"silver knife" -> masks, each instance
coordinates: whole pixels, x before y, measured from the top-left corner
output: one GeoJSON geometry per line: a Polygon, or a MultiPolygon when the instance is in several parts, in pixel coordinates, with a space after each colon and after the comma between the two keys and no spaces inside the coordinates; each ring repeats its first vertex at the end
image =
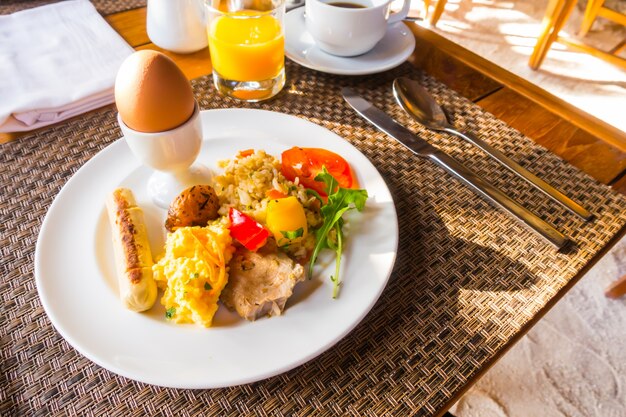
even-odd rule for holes
{"type": "MultiPolygon", "coordinates": [[[[551,199],[584,220],[589,221],[594,217],[592,213],[560,191],[541,179],[513,160],[472,133],[459,130],[450,124],[447,118],[441,110],[435,108],[430,115],[432,119],[436,121],[433,126],[425,126],[430,129],[454,135],[463,139],[479,148],[499,163],[542,192],[551,199]]],[[[408,78],[400,77],[393,81],[393,92],[397,102],[419,123],[424,125],[424,121],[415,116],[414,108],[409,107],[407,97],[427,97],[431,95],[418,83],[408,78]]]]}
{"type": "Polygon", "coordinates": [[[357,94],[350,88],[344,87],[342,91],[343,97],[356,112],[376,127],[396,140],[417,155],[429,158],[467,185],[471,187],[476,193],[511,214],[518,220],[559,249],[565,246],[570,240],[549,224],[530,211],[519,204],[494,186],[489,183],[451,157],[399,124],[385,113],[357,94]]]}

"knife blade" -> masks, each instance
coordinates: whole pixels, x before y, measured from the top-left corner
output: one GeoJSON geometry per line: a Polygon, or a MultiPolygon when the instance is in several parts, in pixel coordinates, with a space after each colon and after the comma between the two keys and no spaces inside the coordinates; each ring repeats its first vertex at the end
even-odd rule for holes
{"type": "Polygon", "coordinates": [[[523,206],[494,186],[445,153],[395,121],[388,115],[360,96],[350,88],[346,87],[342,89],[342,94],[347,103],[362,117],[380,130],[393,138],[415,154],[420,156],[429,158],[468,186],[476,193],[498,207],[506,211],[522,224],[526,226],[553,245],[558,249],[562,248],[568,244],[569,239],[562,234],[551,225],[523,206]]]}

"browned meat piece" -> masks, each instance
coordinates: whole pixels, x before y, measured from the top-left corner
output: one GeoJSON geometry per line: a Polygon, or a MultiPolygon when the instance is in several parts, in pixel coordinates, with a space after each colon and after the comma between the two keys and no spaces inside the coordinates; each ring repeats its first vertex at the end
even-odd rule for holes
{"type": "Polygon", "coordinates": [[[242,317],[248,320],[253,321],[260,317],[267,315],[272,316],[281,314],[284,309],[286,301],[291,295],[295,284],[304,278],[304,268],[295,262],[285,254],[281,252],[269,252],[265,250],[254,253],[244,249],[238,249],[229,265],[230,269],[228,283],[222,292],[221,299],[228,308],[236,311],[242,317]]]}
{"type": "Polygon", "coordinates": [[[181,192],[171,204],[168,211],[168,215],[165,224],[165,228],[170,232],[179,227],[192,226],[206,226],[208,221],[216,219],[218,216],[219,203],[218,198],[213,188],[209,185],[195,185],[181,192]]]}

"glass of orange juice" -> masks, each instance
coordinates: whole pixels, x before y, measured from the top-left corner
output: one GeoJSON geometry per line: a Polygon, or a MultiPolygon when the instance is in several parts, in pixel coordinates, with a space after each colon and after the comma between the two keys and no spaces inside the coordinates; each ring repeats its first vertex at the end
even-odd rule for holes
{"type": "Polygon", "coordinates": [[[285,0],[206,0],[208,40],[215,86],[221,93],[244,101],[255,102],[271,98],[281,90],[285,82],[284,59],[284,26],[285,0]]]}

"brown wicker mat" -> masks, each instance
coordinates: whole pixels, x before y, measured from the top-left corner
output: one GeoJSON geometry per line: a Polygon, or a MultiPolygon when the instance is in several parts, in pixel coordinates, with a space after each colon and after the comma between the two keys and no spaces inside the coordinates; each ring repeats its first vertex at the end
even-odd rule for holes
{"type": "MultiPolygon", "coordinates": [[[[0,331],[1,361],[0,398],[2,415],[71,415],[142,416],[146,415],[283,416],[351,415],[388,416],[430,415],[440,410],[571,280],[601,251],[626,223],[626,200],[431,78],[405,64],[384,74],[356,77],[326,75],[288,63],[288,85],[274,100],[258,105],[243,105],[294,114],[333,130],[360,149],[381,172],[392,192],[399,216],[400,242],[396,265],[388,285],[375,307],[352,333],[319,357],[285,374],[249,385],[213,390],[164,389],[122,378],[92,363],[72,348],[51,326],[37,295],[33,273],[34,249],[40,225],[52,200],[69,178],[85,162],[120,136],[112,106],[0,146],[1,181],[0,230],[2,265],[0,331]],[[526,204],[576,241],[577,248],[560,254],[501,211],[494,208],[429,161],[418,158],[359,118],[340,98],[340,88],[350,85],[383,109],[526,204]],[[596,213],[598,219],[586,225],[471,147],[453,138],[435,136],[410,122],[394,102],[391,93],[391,80],[403,74],[419,80],[451,113],[455,123],[474,132],[551,183],[555,184],[596,213]]],[[[242,107],[240,103],[216,95],[209,76],[192,82],[202,108],[242,107]]]]}
{"type": "MultiPolygon", "coordinates": [[[[146,0],[90,0],[94,5],[100,14],[106,15],[128,10],[146,6],[146,0]]],[[[0,15],[9,14],[19,11],[52,3],[59,1],[60,0],[0,0],[0,15]]]]}

